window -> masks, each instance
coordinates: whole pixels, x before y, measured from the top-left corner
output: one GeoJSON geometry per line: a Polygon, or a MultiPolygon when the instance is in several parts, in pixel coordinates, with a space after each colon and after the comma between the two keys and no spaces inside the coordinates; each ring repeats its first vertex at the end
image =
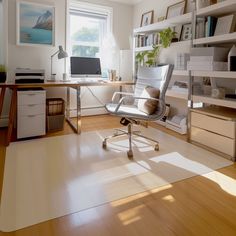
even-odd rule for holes
{"type": "Polygon", "coordinates": [[[110,8],[106,8],[91,4],[87,4],[79,2],[70,5],[70,50],[72,56],[87,57],[99,57],[103,41],[107,35],[111,32],[111,16],[112,12],[110,8]]]}

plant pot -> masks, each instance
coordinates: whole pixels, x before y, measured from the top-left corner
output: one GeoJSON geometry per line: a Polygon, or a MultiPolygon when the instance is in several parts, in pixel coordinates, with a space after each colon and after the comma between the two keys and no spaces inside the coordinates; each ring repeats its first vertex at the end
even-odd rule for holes
{"type": "Polygon", "coordinates": [[[6,78],[7,78],[6,72],[0,72],[0,83],[5,83],[6,82],[6,78]]]}

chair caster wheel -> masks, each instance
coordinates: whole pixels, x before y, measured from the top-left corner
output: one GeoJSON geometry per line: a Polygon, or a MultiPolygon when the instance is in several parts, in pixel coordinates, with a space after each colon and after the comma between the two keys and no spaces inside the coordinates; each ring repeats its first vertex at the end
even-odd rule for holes
{"type": "Polygon", "coordinates": [[[155,151],[159,151],[159,146],[160,145],[156,144],[154,149],[155,151]]]}
{"type": "Polygon", "coordinates": [[[127,155],[129,159],[133,159],[133,152],[132,151],[128,151],[127,154],[127,155]]]}
{"type": "Polygon", "coordinates": [[[102,145],[103,149],[106,149],[107,147],[106,141],[103,141],[102,145]]]}

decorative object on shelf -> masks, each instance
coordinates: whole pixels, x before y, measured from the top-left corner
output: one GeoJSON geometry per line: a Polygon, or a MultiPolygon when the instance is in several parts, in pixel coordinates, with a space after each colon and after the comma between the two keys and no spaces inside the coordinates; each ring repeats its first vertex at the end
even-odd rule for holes
{"type": "Polygon", "coordinates": [[[148,12],[147,12],[143,14],[142,13],[141,25],[140,25],[141,27],[149,25],[153,23],[153,18],[154,12],[153,10],[148,12]]]}
{"type": "Polygon", "coordinates": [[[55,7],[53,6],[36,3],[30,2],[21,1],[17,1],[17,45],[41,45],[54,46],[55,30],[55,7]]]}
{"type": "Polygon", "coordinates": [[[200,9],[211,5],[217,3],[217,0],[196,0],[196,7],[198,11],[200,9]]]}
{"type": "Polygon", "coordinates": [[[183,0],[185,1],[182,1],[178,3],[171,5],[167,8],[166,19],[170,19],[170,18],[179,16],[184,14],[185,13],[186,1],[187,0],[183,0]]]}
{"type": "Polygon", "coordinates": [[[67,52],[63,50],[62,46],[60,44],[59,49],[59,50],[54,53],[51,57],[51,79],[49,80],[55,81],[56,77],[56,76],[57,75],[52,73],[53,69],[53,57],[57,55],[58,55],[58,59],[62,59],[68,57],[68,56],[67,52]]]}
{"type": "Polygon", "coordinates": [[[236,48],[234,44],[233,46],[229,52],[228,57],[228,71],[236,71],[236,48]]]}
{"type": "Polygon", "coordinates": [[[184,41],[191,40],[192,38],[192,24],[190,23],[188,24],[184,24],[182,27],[180,38],[180,41],[184,41]]]}
{"type": "MultiPolygon", "coordinates": [[[[175,37],[173,38],[177,40],[174,40],[174,42],[177,41],[181,41],[180,38],[182,29],[182,25],[178,25],[178,26],[173,27],[173,31],[175,32],[175,37]]],[[[173,43],[173,40],[172,41],[173,43]]]]}
{"type": "Polygon", "coordinates": [[[5,83],[6,81],[7,75],[6,71],[6,67],[4,65],[0,65],[0,83],[5,83]]]}
{"type": "Polygon", "coordinates": [[[157,22],[160,22],[165,20],[165,16],[160,16],[162,17],[158,17],[157,22]]]}
{"type": "Polygon", "coordinates": [[[162,48],[166,48],[170,46],[172,40],[175,35],[175,32],[170,28],[168,28],[164,30],[160,32],[159,31],[159,35],[160,41],[158,45],[153,45],[153,50],[146,51],[142,52],[140,52],[136,55],[136,59],[138,63],[142,66],[146,65],[150,67],[155,66],[156,66],[158,60],[158,56],[161,49],[162,48]]]}
{"type": "Polygon", "coordinates": [[[166,128],[168,128],[177,132],[181,134],[186,134],[187,132],[187,121],[186,116],[182,115],[176,115],[171,118],[172,119],[167,119],[166,122],[166,128]]]}
{"type": "Polygon", "coordinates": [[[186,53],[177,53],[175,63],[175,69],[178,70],[187,70],[187,63],[190,59],[190,54],[186,53]]]}
{"type": "Polygon", "coordinates": [[[224,99],[225,97],[225,88],[216,88],[212,89],[211,93],[211,97],[218,99],[224,99]]]}
{"type": "Polygon", "coordinates": [[[234,32],[236,22],[236,18],[234,14],[230,14],[232,15],[229,15],[221,17],[218,18],[214,34],[214,36],[226,34],[234,32]]]}

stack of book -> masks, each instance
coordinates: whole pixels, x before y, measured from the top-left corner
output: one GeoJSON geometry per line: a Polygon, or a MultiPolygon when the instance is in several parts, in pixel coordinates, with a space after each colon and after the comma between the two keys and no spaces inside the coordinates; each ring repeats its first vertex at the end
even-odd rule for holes
{"type": "Polygon", "coordinates": [[[216,47],[202,47],[198,48],[192,48],[191,50],[190,57],[190,61],[188,61],[187,66],[187,70],[191,70],[212,71],[227,71],[228,67],[227,58],[229,50],[228,48],[216,47]]]}
{"type": "Polygon", "coordinates": [[[136,41],[136,45],[134,46],[138,47],[142,47],[154,45],[158,44],[158,34],[156,33],[152,33],[154,34],[142,35],[138,35],[136,41]]]}

